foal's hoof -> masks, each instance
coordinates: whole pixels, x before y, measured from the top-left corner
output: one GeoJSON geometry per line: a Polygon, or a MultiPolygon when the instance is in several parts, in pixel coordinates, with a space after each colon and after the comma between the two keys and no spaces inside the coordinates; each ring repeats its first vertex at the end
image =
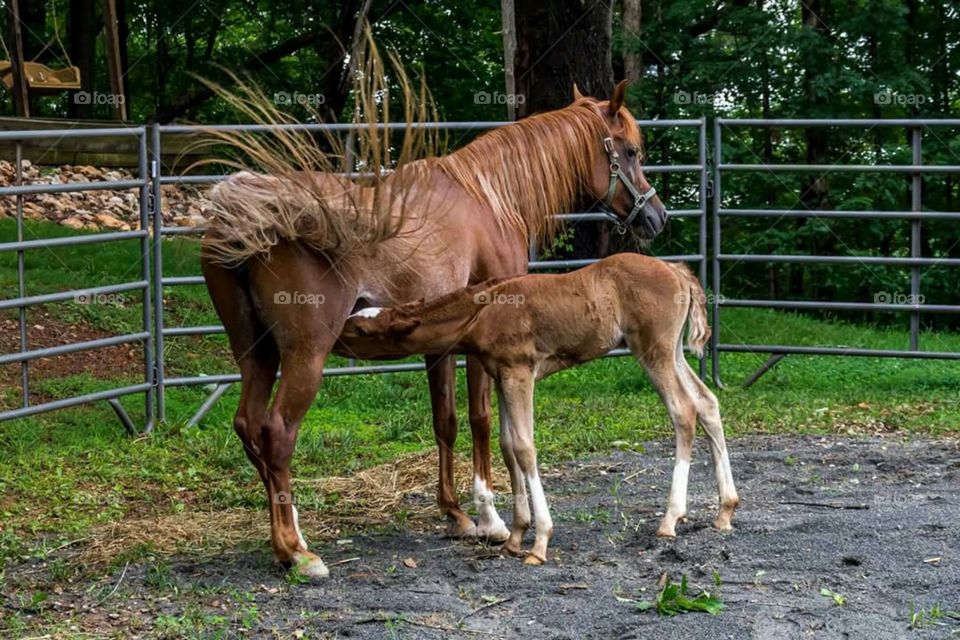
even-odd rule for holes
{"type": "Polygon", "coordinates": [[[734,530],[732,526],[731,521],[732,514],[721,513],[714,522],[714,527],[719,530],[723,531],[727,531],[734,530]]]}
{"type": "Polygon", "coordinates": [[[542,565],[546,563],[546,559],[535,554],[531,552],[526,557],[524,560],[524,564],[528,565],[537,566],[542,565]]]}
{"type": "Polygon", "coordinates": [[[293,555],[291,571],[298,575],[311,580],[321,580],[329,577],[329,570],[320,557],[310,552],[298,552],[293,555]]]}
{"type": "Polygon", "coordinates": [[[656,536],[662,538],[676,538],[675,527],[667,525],[661,524],[656,533],[656,536]]]}
{"type": "Polygon", "coordinates": [[[508,541],[501,546],[501,552],[514,557],[520,557],[522,553],[519,543],[515,545],[508,541]]]}

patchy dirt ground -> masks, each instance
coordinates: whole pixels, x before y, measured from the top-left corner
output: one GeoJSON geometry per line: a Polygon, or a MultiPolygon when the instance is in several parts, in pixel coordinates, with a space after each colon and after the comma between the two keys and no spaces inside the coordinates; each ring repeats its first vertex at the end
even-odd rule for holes
{"type": "MultiPolygon", "coordinates": [[[[317,546],[331,567],[332,577],[321,585],[289,584],[262,547],[252,552],[233,551],[215,560],[180,557],[154,565],[137,561],[118,568],[98,584],[73,584],[49,596],[44,614],[18,608],[32,632],[44,631],[41,620],[88,632],[126,637],[215,635],[214,628],[231,636],[382,638],[843,638],[936,638],[960,635],[960,623],[949,616],[931,619],[923,629],[908,630],[912,608],[960,610],[960,449],[955,442],[922,440],[759,437],[732,441],[731,458],[742,501],[733,532],[723,534],[710,528],[716,500],[706,444],[700,441],[691,477],[689,522],[680,527],[677,540],[657,540],[653,535],[669,484],[672,442],[649,443],[643,452],[623,452],[555,467],[544,475],[556,528],[549,565],[533,568],[479,545],[443,539],[432,530],[363,534],[317,546]],[[622,600],[653,598],[663,573],[715,591],[714,573],[723,581],[718,591],[727,608],[720,615],[688,614],[666,619],[622,600]],[[845,597],[842,607],[820,592],[824,587],[845,597]]],[[[6,613],[18,611],[13,586],[37,567],[27,566],[7,568],[6,613]]]]}

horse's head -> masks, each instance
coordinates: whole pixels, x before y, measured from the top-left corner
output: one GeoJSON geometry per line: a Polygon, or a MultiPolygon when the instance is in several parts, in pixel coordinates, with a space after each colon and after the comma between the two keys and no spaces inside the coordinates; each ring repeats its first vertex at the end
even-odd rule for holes
{"type": "Polygon", "coordinates": [[[574,104],[580,103],[595,109],[605,125],[605,135],[596,143],[594,166],[589,186],[592,196],[603,205],[604,209],[613,216],[622,228],[635,227],[643,238],[652,240],[663,228],[667,218],[667,210],[643,174],[642,165],[642,141],[636,120],[623,104],[625,96],[626,80],[616,85],[609,101],[603,101],[583,96],[574,85],[574,104]]]}

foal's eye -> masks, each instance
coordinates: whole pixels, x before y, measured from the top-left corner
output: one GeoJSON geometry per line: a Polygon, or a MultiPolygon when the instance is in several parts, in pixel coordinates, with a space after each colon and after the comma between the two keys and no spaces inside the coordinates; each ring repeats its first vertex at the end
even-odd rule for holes
{"type": "Polygon", "coordinates": [[[635,159],[637,156],[637,151],[636,149],[632,147],[628,147],[627,152],[627,157],[631,160],[635,159]]]}

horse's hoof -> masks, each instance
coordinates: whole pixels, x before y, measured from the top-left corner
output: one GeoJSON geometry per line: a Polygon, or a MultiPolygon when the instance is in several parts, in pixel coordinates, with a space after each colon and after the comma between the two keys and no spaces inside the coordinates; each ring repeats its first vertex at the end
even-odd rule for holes
{"type": "Polygon", "coordinates": [[[546,559],[535,554],[531,552],[526,557],[524,560],[525,565],[537,566],[542,565],[546,563],[546,559]]]}
{"type": "Polygon", "coordinates": [[[660,538],[676,538],[675,528],[672,526],[661,525],[656,532],[656,536],[660,538]]]}
{"type": "Polygon", "coordinates": [[[329,577],[329,570],[320,557],[310,552],[296,552],[293,557],[291,571],[297,575],[310,580],[321,580],[329,577]]]}
{"type": "Polygon", "coordinates": [[[492,544],[500,544],[506,541],[509,537],[510,531],[502,521],[489,526],[478,526],[476,532],[477,538],[482,541],[485,541],[492,544]]]}
{"type": "Polygon", "coordinates": [[[476,524],[469,519],[465,521],[459,520],[453,520],[449,521],[446,530],[446,537],[458,539],[474,539],[478,536],[476,524]]]}
{"type": "Polygon", "coordinates": [[[729,515],[723,514],[717,518],[714,522],[714,527],[719,530],[724,531],[728,531],[733,530],[729,515]]]}

